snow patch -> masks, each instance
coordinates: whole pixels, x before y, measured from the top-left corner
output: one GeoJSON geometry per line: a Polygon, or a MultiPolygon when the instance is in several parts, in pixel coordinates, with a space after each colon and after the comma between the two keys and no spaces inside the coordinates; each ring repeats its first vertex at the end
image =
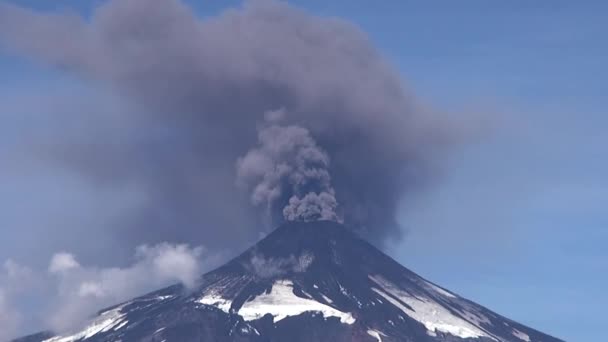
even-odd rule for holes
{"type": "Polygon", "coordinates": [[[112,330],[116,331],[119,330],[125,326],[127,323],[128,325],[128,320],[125,320],[123,321],[112,330]]]}
{"type": "Polygon", "coordinates": [[[246,334],[251,334],[253,333],[259,336],[260,334],[257,329],[247,324],[247,325],[241,327],[241,333],[246,334]]]}
{"type": "Polygon", "coordinates": [[[257,320],[267,314],[274,316],[274,323],[290,316],[296,316],[306,312],[319,312],[325,317],[338,317],[342,323],[348,324],[352,324],[356,321],[351,314],[339,311],[329,306],[310,299],[302,298],[295,295],[293,291],[293,282],[286,280],[279,280],[274,283],[270,292],[262,294],[247,302],[239,309],[238,314],[242,316],[245,321],[257,320]]]}
{"type": "MultiPolygon", "coordinates": [[[[492,322],[484,315],[478,312],[455,310],[459,313],[468,321],[472,323],[477,326],[481,326],[479,325],[484,324],[492,325],[492,322]]],[[[468,310],[472,309],[469,306],[468,310]]]]}
{"type": "Polygon", "coordinates": [[[368,331],[367,329],[367,334],[368,334],[373,337],[379,342],[382,342],[382,337],[380,336],[386,336],[386,335],[376,330],[370,329],[368,331]]]}
{"type": "Polygon", "coordinates": [[[111,330],[118,330],[126,325],[128,321],[124,320],[125,314],[121,313],[122,306],[102,313],[89,324],[85,329],[70,336],[58,336],[42,341],[45,342],[73,342],[79,340],[90,338],[101,332],[107,332],[111,330]]]}
{"type": "Polygon", "coordinates": [[[429,282],[425,282],[427,286],[435,292],[446,297],[453,298],[457,298],[457,296],[429,282]]]}
{"type": "Polygon", "coordinates": [[[214,292],[210,292],[205,295],[195,302],[202,304],[214,306],[227,313],[229,313],[232,302],[231,300],[226,299],[222,297],[218,294],[214,292]]]}
{"type": "Polygon", "coordinates": [[[516,329],[513,329],[513,335],[519,339],[525,341],[525,342],[529,342],[531,341],[529,336],[526,334],[516,329]]]}
{"type": "Polygon", "coordinates": [[[401,290],[392,283],[379,276],[370,276],[368,277],[382,289],[372,288],[372,290],[394,305],[401,310],[407,315],[423,324],[427,329],[430,335],[437,331],[448,333],[461,338],[473,338],[486,337],[495,340],[496,339],[477,327],[463,319],[454,315],[448,310],[436,302],[426,298],[417,298],[401,290]]]}
{"type": "Polygon", "coordinates": [[[346,296],[349,297],[351,296],[349,294],[345,287],[343,287],[339,282],[338,284],[340,288],[341,293],[346,296]]]}

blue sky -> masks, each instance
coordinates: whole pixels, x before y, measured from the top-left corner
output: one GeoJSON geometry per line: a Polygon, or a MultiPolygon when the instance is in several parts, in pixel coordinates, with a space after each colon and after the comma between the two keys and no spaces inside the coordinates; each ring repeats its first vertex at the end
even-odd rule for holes
{"type": "MultiPolygon", "coordinates": [[[[313,13],[340,17],[356,23],[399,70],[415,95],[438,109],[455,113],[477,113],[491,119],[492,130],[443,162],[447,166],[441,182],[415,200],[404,204],[399,218],[408,231],[407,239],[391,247],[391,255],[411,269],[439,284],[511,318],[570,341],[599,341],[604,335],[603,326],[608,298],[604,291],[608,286],[608,178],[608,119],[605,81],[608,77],[608,45],[604,43],[608,28],[604,18],[608,7],[604,2],[524,1],[504,2],[474,1],[459,2],[369,1],[292,1],[313,13]]],[[[28,255],[22,245],[35,246],[48,227],[38,227],[49,216],[56,222],[75,220],[84,224],[95,224],[87,213],[97,210],[85,184],[64,170],[16,172],[3,165],[4,184],[0,184],[0,207],[4,207],[0,225],[31,228],[26,237],[0,232],[0,259],[28,255]],[[78,207],[78,212],[64,212],[64,206],[78,207]]],[[[21,58],[0,52],[0,98],[6,111],[0,113],[0,153],[18,164],[20,136],[36,136],[36,128],[54,124],[41,113],[15,116],[8,112],[10,101],[24,93],[79,92],[78,82],[58,71],[46,69],[21,58]]],[[[20,5],[49,10],[66,6],[88,14],[98,1],[19,1],[20,5]]],[[[208,16],[238,1],[210,1],[207,7],[189,0],[200,15],[208,16]]],[[[27,114],[27,107],[15,110],[27,114]]]]}

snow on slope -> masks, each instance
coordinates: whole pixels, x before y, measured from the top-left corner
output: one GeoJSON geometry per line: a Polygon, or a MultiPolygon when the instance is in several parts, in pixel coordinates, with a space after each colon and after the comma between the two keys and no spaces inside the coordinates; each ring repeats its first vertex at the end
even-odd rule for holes
{"type": "Polygon", "coordinates": [[[371,336],[375,338],[378,342],[382,342],[382,337],[380,336],[384,335],[384,334],[376,330],[369,329],[371,330],[367,330],[367,333],[371,336]]]}
{"type": "Polygon", "coordinates": [[[531,341],[529,336],[526,334],[516,329],[513,329],[513,335],[518,338],[526,342],[530,342],[531,341]]]}
{"type": "Polygon", "coordinates": [[[425,285],[432,290],[446,297],[451,298],[457,298],[457,296],[429,282],[425,282],[425,285]]]}
{"type": "Polygon", "coordinates": [[[212,291],[211,292],[200,298],[197,303],[214,306],[227,313],[229,313],[232,301],[224,298],[220,295],[212,291]]]}
{"type": "Polygon", "coordinates": [[[89,338],[101,332],[107,332],[113,329],[117,330],[125,326],[129,322],[125,319],[125,315],[121,312],[122,306],[114,309],[104,312],[92,322],[83,330],[73,335],[62,337],[63,336],[54,337],[42,342],[71,342],[89,338]]]}
{"type": "Polygon", "coordinates": [[[275,323],[289,316],[296,316],[306,312],[318,312],[322,313],[324,317],[338,317],[342,323],[352,324],[356,321],[351,314],[339,311],[327,305],[318,302],[314,300],[302,298],[295,295],[293,291],[293,282],[286,280],[278,280],[273,285],[270,293],[257,296],[252,300],[247,302],[239,309],[238,313],[247,321],[258,319],[267,314],[271,314],[274,318],[275,323]]]}
{"type": "Polygon", "coordinates": [[[368,277],[381,288],[372,288],[372,290],[397,307],[407,315],[423,324],[427,329],[430,335],[434,336],[437,331],[448,333],[463,338],[472,338],[487,337],[496,340],[496,339],[477,327],[463,319],[454,315],[443,306],[429,298],[419,298],[401,290],[395,285],[380,276],[370,276],[368,277]]]}
{"type": "Polygon", "coordinates": [[[132,300],[116,308],[105,310],[82,331],[49,339],[48,334],[23,341],[68,342],[88,341],[109,342],[209,340],[207,341],[254,341],[263,340],[288,341],[295,336],[305,337],[306,342],[323,342],[337,340],[349,341],[354,336],[366,335],[368,340],[383,341],[466,341],[527,342],[563,342],[507,319],[420,277],[400,265],[338,224],[325,222],[293,223],[278,229],[240,256],[202,277],[200,286],[194,291],[172,286],[132,300]],[[256,255],[262,255],[269,260],[291,260],[298,255],[307,255],[306,269],[291,269],[273,276],[260,276],[249,266],[256,255]],[[253,321],[270,314],[274,323],[253,321]],[[193,324],[200,326],[200,330],[187,329],[193,324]]]}

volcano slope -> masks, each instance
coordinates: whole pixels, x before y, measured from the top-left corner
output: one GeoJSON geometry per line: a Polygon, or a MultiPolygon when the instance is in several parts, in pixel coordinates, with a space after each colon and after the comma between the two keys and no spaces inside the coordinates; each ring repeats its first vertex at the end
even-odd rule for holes
{"type": "Polygon", "coordinates": [[[418,276],[357,236],[341,224],[325,221],[312,222],[291,222],[283,225],[248,250],[219,268],[202,276],[198,287],[193,290],[174,285],[101,311],[83,330],[58,336],[48,333],[33,335],[15,341],[75,342],[146,341],[164,342],[213,341],[288,341],[292,342],[343,341],[391,342],[395,341],[430,342],[465,341],[488,342],[556,342],[560,340],[510,320],[418,276]]]}

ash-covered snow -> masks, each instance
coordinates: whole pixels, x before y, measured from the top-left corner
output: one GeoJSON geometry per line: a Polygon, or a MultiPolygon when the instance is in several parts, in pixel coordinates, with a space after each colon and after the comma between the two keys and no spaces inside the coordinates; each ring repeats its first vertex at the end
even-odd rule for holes
{"type": "Polygon", "coordinates": [[[369,276],[370,279],[380,287],[372,290],[380,295],[385,299],[397,307],[410,317],[418,321],[424,325],[432,337],[438,331],[448,333],[463,338],[473,338],[486,337],[495,340],[496,339],[477,327],[463,319],[453,314],[440,304],[429,298],[420,297],[415,297],[401,290],[397,286],[380,276],[369,276]]]}

